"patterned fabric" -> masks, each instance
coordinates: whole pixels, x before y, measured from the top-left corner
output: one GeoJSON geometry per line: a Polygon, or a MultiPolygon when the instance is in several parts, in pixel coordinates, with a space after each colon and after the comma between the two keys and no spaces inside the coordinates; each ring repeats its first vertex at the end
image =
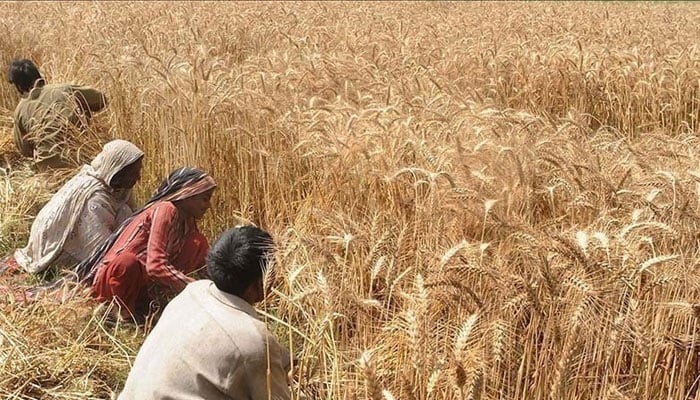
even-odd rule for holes
{"type": "Polygon", "coordinates": [[[168,247],[162,254],[167,256],[159,256],[154,263],[162,267],[152,267],[156,270],[164,270],[173,277],[173,284],[177,279],[183,282],[189,282],[189,278],[177,274],[177,268],[172,268],[171,258],[179,252],[178,247],[187,236],[194,231],[198,232],[194,218],[181,218],[175,207],[171,202],[188,198],[208,191],[216,187],[215,181],[207,173],[195,168],[181,168],[173,171],[159,187],[145,206],[121,224],[108,240],[88,258],[79,264],[75,270],[78,278],[87,283],[93,283],[99,268],[109,261],[106,256],[112,253],[112,248],[116,252],[122,251],[129,246],[141,249],[134,254],[141,254],[143,260],[149,240],[154,240],[168,247]],[[147,221],[152,224],[154,219],[160,222],[159,213],[168,214],[161,219],[170,218],[168,226],[156,224],[157,230],[152,230],[153,225],[147,226],[143,224],[147,221]],[[148,211],[146,215],[141,215],[148,211]]]}
{"type": "Polygon", "coordinates": [[[127,219],[132,213],[131,209],[125,202],[129,199],[124,197],[124,192],[115,191],[114,196],[104,192],[98,192],[88,200],[87,204],[82,216],[68,237],[61,253],[55,264],[73,267],[83,260],[87,258],[107,239],[120,223],[127,219]],[[113,201],[115,197],[120,200],[116,207],[113,201]]]}
{"type": "Polygon", "coordinates": [[[109,301],[115,297],[123,307],[122,312],[123,317],[128,319],[131,315],[140,316],[148,312],[148,303],[154,300],[160,302],[170,297],[172,293],[181,291],[186,284],[193,281],[188,274],[203,266],[208,248],[207,239],[187,220],[183,221],[172,202],[162,202],[140,214],[127,228],[104,258],[101,266],[97,271],[92,287],[92,294],[98,301],[109,301]],[[183,232],[177,228],[184,224],[187,231],[183,232]]]}
{"type": "Polygon", "coordinates": [[[14,255],[17,262],[25,271],[32,273],[42,272],[66,250],[69,257],[63,261],[81,260],[86,257],[108,238],[118,225],[131,211],[126,204],[130,196],[130,191],[115,191],[108,184],[119,171],[140,159],[144,153],[136,146],[126,140],[115,140],[106,144],[90,165],[86,165],[57,192],[38,214],[32,226],[28,243],[26,247],[15,251],[14,255]]]}
{"type": "Polygon", "coordinates": [[[118,256],[125,253],[133,254],[139,262],[144,267],[150,281],[161,284],[175,291],[181,291],[192,279],[185,275],[191,272],[195,269],[204,265],[205,256],[208,249],[208,244],[197,228],[194,219],[184,217],[170,201],[162,201],[143,212],[130,222],[102,260],[101,265],[96,274],[96,281],[101,276],[101,272],[118,256]],[[178,261],[182,255],[185,260],[178,261]],[[196,257],[192,256],[198,253],[196,257]]]}

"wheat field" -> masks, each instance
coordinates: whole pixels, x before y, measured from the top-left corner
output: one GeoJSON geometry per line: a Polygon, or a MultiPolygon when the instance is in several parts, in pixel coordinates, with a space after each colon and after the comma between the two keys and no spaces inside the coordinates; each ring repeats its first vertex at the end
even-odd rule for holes
{"type": "MultiPolygon", "coordinates": [[[[100,142],[115,137],[131,140],[146,151],[143,177],[136,190],[142,202],[172,167],[196,165],[210,172],[220,184],[202,228],[211,241],[228,226],[250,221],[270,231],[279,246],[276,288],[260,308],[282,343],[290,347],[302,366],[292,385],[295,399],[700,399],[700,258],[698,240],[700,181],[700,6],[692,3],[164,3],[1,3],[0,64],[16,58],[32,58],[49,81],[88,84],[107,93],[109,108],[96,118],[90,142],[75,150],[77,160],[90,160],[100,142]]],[[[0,397],[11,399],[107,399],[119,391],[145,333],[130,326],[104,324],[104,311],[87,299],[29,302],[6,293],[0,304],[0,397]]],[[[13,109],[19,100],[13,86],[0,84],[0,149],[7,163],[0,173],[0,255],[26,242],[32,218],[67,174],[33,174],[14,151],[11,138],[13,109]]]]}

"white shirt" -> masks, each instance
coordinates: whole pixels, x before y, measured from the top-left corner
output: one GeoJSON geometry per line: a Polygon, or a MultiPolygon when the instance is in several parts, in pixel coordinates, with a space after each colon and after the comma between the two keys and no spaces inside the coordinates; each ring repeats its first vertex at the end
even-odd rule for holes
{"type": "Polygon", "coordinates": [[[97,247],[105,241],[116,227],[131,211],[126,205],[132,192],[128,189],[116,190],[110,187],[109,182],[117,173],[143,156],[143,152],[130,142],[117,139],[107,143],[91,163],[82,167],[80,171],[63,185],[39,212],[32,225],[26,247],[15,250],[14,257],[18,264],[28,273],[39,273],[46,270],[53,262],[69,264],[71,259],[81,261],[97,247]]]}
{"type": "Polygon", "coordinates": [[[54,263],[67,266],[76,264],[89,257],[93,251],[106,241],[119,224],[131,215],[132,211],[127,204],[114,202],[114,197],[106,191],[98,191],[89,199],[83,209],[80,217],[66,239],[62,252],[54,263]]]}
{"type": "Polygon", "coordinates": [[[210,280],[200,280],[190,284],[175,298],[166,307],[160,319],[140,349],[119,400],[179,399],[239,400],[286,400],[290,398],[287,375],[290,363],[288,352],[275,341],[253,307],[241,298],[222,292],[210,280]]]}

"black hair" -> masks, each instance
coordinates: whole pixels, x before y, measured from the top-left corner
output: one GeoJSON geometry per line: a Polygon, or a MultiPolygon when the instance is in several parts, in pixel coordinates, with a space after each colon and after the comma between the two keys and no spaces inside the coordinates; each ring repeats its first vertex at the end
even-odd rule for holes
{"type": "Polygon", "coordinates": [[[206,262],[208,275],[218,289],[230,294],[241,296],[246,289],[261,278],[267,268],[269,259],[272,255],[274,243],[270,235],[266,232],[252,225],[236,227],[225,231],[217,240],[207,254],[206,262]]]}
{"type": "Polygon", "coordinates": [[[91,282],[97,271],[97,267],[104,256],[114,244],[123,231],[133,219],[153,204],[180,190],[185,186],[200,181],[209,175],[198,168],[184,167],[173,170],[168,177],[159,186],[153,195],[142,208],[132,214],[130,217],[123,221],[104,243],[93,252],[89,257],[78,264],[74,270],[78,277],[83,282],[91,282]]]}
{"type": "Polygon", "coordinates": [[[37,67],[30,59],[22,59],[20,60],[15,60],[10,63],[8,70],[8,82],[15,85],[21,93],[29,92],[34,86],[36,81],[42,79],[37,67]]]}

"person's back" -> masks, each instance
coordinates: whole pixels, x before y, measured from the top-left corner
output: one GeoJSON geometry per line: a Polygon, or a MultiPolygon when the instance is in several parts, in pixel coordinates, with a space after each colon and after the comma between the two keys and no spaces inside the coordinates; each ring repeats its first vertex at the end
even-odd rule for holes
{"type": "Polygon", "coordinates": [[[71,131],[82,132],[93,113],[102,110],[106,105],[105,96],[94,88],[70,84],[46,84],[30,60],[14,61],[10,66],[10,82],[14,83],[22,97],[15,111],[14,138],[18,150],[26,157],[33,157],[36,164],[41,169],[70,166],[69,161],[63,158],[64,144],[71,131]]]}
{"type": "Polygon", "coordinates": [[[272,251],[272,241],[269,234],[255,227],[247,226],[232,229],[222,234],[207,255],[207,269],[211,279],[190,283],[165,309],[161,317],[140,349],[119,400],[187,399],[240,400],[286,400],[290,398],[287,375],[290,364],[289,353],[275,341],[252,305],[264,299],[263,277],[272,251]]]}
{"type": "Polygon", "coordinates": [[[184,291],[169,303],[159,320],[140,350],[119,400],[174,398],[172,399],[201,398],[214,400],[221,399],[268,399],[266,374],[268,354],[272,364],[271,371],[277,371],[277,375],[270,378],[272,399],[285,399],[289,397],[284,371],[288,369],[289,357],[286,351],[269,335],[263,322],[259,320],[253,307],[240,298],[218,290],[212,281],[202,280],[190,284],[184,291]]]}

